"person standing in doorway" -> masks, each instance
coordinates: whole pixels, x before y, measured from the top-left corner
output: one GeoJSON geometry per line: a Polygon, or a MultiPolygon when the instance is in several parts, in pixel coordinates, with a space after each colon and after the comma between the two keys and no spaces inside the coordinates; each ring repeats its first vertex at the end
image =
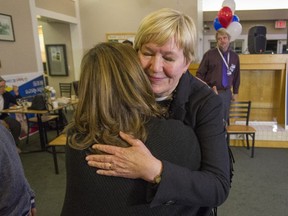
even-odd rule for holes
{"type": "Polygon", "coordinates": [[[239,91],[240,81],[240,63],[238,54],[233,51],[230,46],[230,41],[231,37],[225,29],[221,28],[216,32],[216,36],[217,46],[207,51],[204,55],[196,74],[197,77],[206,82],[209,86],[213,88],[216,93],[222,98],[224,107],[224,119],[227,123],[228,119],[229,111],[231,100],[236,100],[239,91]],[[231,87],[233,89],[231,92],[231,87]]]}

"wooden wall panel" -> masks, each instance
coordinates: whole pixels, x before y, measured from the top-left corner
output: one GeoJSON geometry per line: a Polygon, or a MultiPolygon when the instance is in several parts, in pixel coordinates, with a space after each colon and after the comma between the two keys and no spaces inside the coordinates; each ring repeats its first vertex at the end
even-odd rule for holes
{"type": "MultiPolygon", "coordinates": [[[[252,100],[251,121],[271,121],[275,119],[281,124],[284,124],[285,116],[285,88],[286,70],[288,58],[288,55],[279,55],[262,54],[258,55],[240,55],[241,82],[239,92],[238,100],[252,100]]],[[[195,75],[199,64],[191,64],[189,68],[191,74],[195,75]]]]}

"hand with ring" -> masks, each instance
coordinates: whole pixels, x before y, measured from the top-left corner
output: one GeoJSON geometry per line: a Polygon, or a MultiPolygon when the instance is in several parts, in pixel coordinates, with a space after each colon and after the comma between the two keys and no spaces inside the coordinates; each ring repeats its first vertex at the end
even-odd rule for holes
{"type": "Polygon", "coordinates": [[[140,140],[132,138],[133,137],[122,132],[120,132],[121,138],[131,145],[131,147],[125,148],[110,145],[96,144],[92,147],[106,153],[108,154],[97,154],[89,155],[85,158],[88,162],[88,165],[94,167],[98,168],[97,174],[109,176],[115,176],[134,179],[140,178],[149,182],[153,182],[154,177],[160,173],[162,168],[162,162],[153,156],[144,144],[140,140]]]}
{"type": "Polygon", "coordinates": [[[112,163],[108,163],[108,169],[111,170],[112,168],[112,163]]]}

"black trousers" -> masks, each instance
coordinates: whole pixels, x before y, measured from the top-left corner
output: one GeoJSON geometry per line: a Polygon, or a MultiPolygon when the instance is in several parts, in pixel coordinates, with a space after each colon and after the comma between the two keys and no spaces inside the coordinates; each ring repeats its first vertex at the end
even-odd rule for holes
{"type": "Polygon", "coordinates": [[[226,89],[228,90],[222,90],[218,91],[218,95],[222,98],[223,103],[224,119],[227,123],[228,121],[229,115],[229,111],[232,98],[232,93],[230,89],[226,89]]]}
{"type": "Polygon", "coordinates": [[[8,116],[4,119],[3,119],[9,127],[9,129],[14,139],[17,146],[18,146],[20,142],[19,137],[21,134],[21,126],[20,122],[19,122],[15,119],[8,116]]]}

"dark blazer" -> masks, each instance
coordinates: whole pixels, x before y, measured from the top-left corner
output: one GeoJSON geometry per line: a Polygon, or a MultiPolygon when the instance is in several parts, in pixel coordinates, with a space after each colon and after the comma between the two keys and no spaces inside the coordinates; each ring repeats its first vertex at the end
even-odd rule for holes
{"type": "MultiPolygon", "coordinates": [[[[8,92],[4,92],[3,97],[4,101],[4,105],[3,109],[7,109],[9,108],[11,104],[17,105],[16,99],[20,97],[21,96],[14,96],[10,93],[8,92]]],[[[7,117],[8,116],[10,115],[6,113],[1,113],[0,115],[0,119],[3,119],[7,117]]]]}
{"type": "Polygon", "coordinates": [[[223,122],[222,100],[211,88],[193,76],[187,71],[181,78],[176,90],[176,94],[170,107],[170,118],[176,119],[181,121],[193,128],[199,141],[202,159],[200,171],[188,171],[181,168],[170,163],[164,165],[166,172],[163,173],[163,180],[159,186],[152,202],[150,206],[160,206],[164,203],[169,200],[179,205],[190,205],[202,206],[196,215],[200,216],[209,215],[213,207],[218,206],[224,202],[228,196],[230,188],[230,167],[228,149],[225,138],[226,133],[223,122]],[[181,184],[181,188],[176,186],[181,184]]]}
{"type": "Polygon", "coordinates": [[[167,198],[162,200],[161,204],[156,207],[151,208],[148,197],[147,188],[151,188],[152,185],[140,179],[130,179],[102,176],[95,173],[95,168],[88,166],[85,157],[88,152],[86,149],[81,151],[73,149],[67,145],[66,154],[67,183],[65,199],[62,211],[62,216],[90,215],[105,216],[153,215],[158,216],[162,215],[177,216],[181,215],[194,216],[199,210],[200,206],[184,201],[194,194],[186,196],[186,192],[182,195],[182,186],[178,185],[177,179],[186,177],[185,175],[189,176],[191,172],[199,169],[200,165],[201,155],[199,145],[196,137],[191,127],[184,126],[182,122],[174,120],[168,120],[152,119],[147,126],[149,135],[145,143],[152,154],[163,162],[163,170],[162,179],[159,185],[160,188],[163,180],[165,183],[165,178],[171,178],[169,187],[165,187],[167,198]],[[177,199],[168,200],[170,187],[173,187],[172,191],[177,190],[180,198],[179,203],[177,199]],[[176,172],[170,173],[170,167],[175,168],[176,172]],[[178,167],[182,172],[177,171],[178,167]]]}

